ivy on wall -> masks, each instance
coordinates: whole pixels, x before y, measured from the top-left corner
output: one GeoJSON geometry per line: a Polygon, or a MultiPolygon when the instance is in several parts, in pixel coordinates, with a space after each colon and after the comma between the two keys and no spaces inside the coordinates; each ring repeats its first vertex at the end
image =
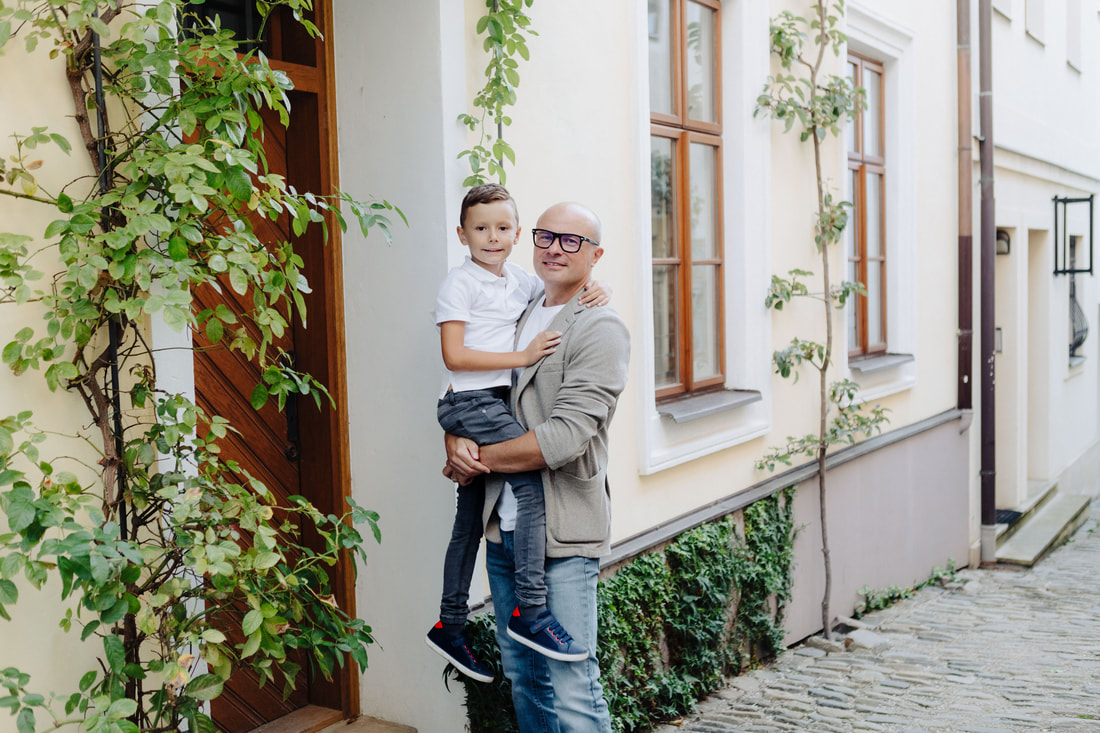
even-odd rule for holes
{"type": "Polygon", "coordinates": [[[476,28],[478,35],[485,34],[483,46],[490,59],[485,69],[486,84],[474,97],[473,106],[481,111],[473,115],[465,113],[459,115],[458,121],[467,126],[471,132],[480,132],[479,141],[471,148],[460,152],[458,158],[467,158],[471,171],[462,183],[467,187],[487,183],[494,175],[502,185],[506,182],[505,159],[515,165],[515,153],[503,136],[503,128],[511,124],[511,117],[506,113],[508,107],[516,104],[516,88],[519,84],[518,62],[516,56],[528,61],[529,53],[525,35],[538,35],[530,26],[530,19],[523,11],[533,5],[534,0],[485,0],[489,12],[478,20],[476,28]],[[495,125],[496,138],[489,131],[489,124],[495,125]]]}
{"type": "MultiPolygon", "coordinates": [[[[621,733],[646,730],[661,721],[690,711],[697,700],[721,686],[725,676],[778,654],[783,648],[783,612],[790,598],[794,529],[792,487],[751,505],[742,512],[743,531],[732,516],[689,530],[664,548],[637,557],[599,583],[599,646],[597,651],[614,730],[621,733]]],[[[496,676],[493,684],[480,684],[462,676],[471,733],[513,733],[518,730],[512,706],[510,684],[503,676],[493,614],[483,614],[468,624],[469,639],[476,655],[496,676]]]]}

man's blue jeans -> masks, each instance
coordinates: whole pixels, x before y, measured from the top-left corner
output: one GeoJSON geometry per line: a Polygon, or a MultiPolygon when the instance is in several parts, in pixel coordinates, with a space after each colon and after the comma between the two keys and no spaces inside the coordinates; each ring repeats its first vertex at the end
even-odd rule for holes
{"type": "Polygon", "coordinates": [[[597,602],[596,595],[599,567],[598,559],[578,557],[547,558],[545,570],[549,609],[565,629],[591,651],[589,659],[574,663],[553,661],[516,642],[507,635],[506,626],[516,603],[514,577],[514,540],[512,532],[502,532],[503,543],[487,542],[486,565],[497,622],[497,640],[501,650],[504,672],[512,684],[512,694],[521,733],[611,733],[610,718],[599,677],[599,667],[596,659],[597,639],[597,602]]]}

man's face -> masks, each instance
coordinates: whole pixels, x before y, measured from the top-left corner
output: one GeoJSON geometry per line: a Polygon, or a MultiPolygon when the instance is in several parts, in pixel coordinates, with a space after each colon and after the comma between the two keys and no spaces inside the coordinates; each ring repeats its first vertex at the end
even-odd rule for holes
{"type": "Polygon", "coordinates": [[[499,275],[518,237],[520,230],[516,221],[515,210],[510,201],[493,201],[472,206],[467,210],[465,225],[458,227],[458,235],[463,244],[469,248],[471,257],[476,263],[495,274],[499,275]]]}
{"type": "MultiPolygon", "coordinates": [[[[560,240],[555,239],[548,249],[534,248],[534,272],[547,286],[567,291],[581,288],[590,280],[593,267],[603,254],[603,249],[589,242],[583,242],[580,250],[574,253],[567,253],[561,249],[560,240]]],[[[561,234],[577,234],[597,241],[599,235],[589,218],[569,208],[556,207],[545,212],[538,220],[536,227],[561,234]]]]}

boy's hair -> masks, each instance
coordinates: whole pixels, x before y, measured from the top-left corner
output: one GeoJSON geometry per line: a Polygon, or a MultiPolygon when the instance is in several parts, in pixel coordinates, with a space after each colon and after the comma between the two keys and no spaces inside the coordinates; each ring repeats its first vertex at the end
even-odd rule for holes
{"type": "Polygon", "coordinates": [[[510,202],[518,223],[518,208],[513,198],[506,188],[496,183],[487,183],[472,187],[466,194],[462,202],[460,213],[460,226],[464,226],[468,210],[476,205],[500,201],[510,202]]]}

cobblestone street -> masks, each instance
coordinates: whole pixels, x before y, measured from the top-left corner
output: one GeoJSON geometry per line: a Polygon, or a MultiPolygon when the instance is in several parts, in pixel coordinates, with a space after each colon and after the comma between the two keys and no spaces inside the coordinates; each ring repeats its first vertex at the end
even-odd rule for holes
{"type": "Polygon", "coordinates": [[[1030,570],[962,570],[954,584],[926,588],[892,607],[863,617],[864,627],[844,635],[834,634],[835,646],[816,638],[787,651],[776,663],[730,680],[729,685],[700,704],[695,715],[657,729],[656,733],[732,733],[736,731],[958,731],[981,733],[1024,731],[1100,731],[1100,535],[1095,518],[1099,508],[1094,501],[1090,518],[1071,540],[1030,570]]]}

